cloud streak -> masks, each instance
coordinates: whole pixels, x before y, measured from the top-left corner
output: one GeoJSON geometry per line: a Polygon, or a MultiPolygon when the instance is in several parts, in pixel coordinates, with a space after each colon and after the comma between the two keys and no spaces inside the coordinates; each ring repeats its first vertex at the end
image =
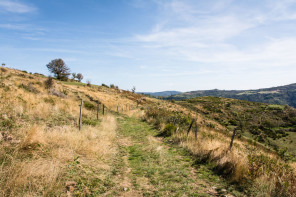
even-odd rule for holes
{"type": "Polygon", "coordinates": [[[30,13],[36,11],[37,9],[37,8],[31,5],[23,3],[17,1],[9,0],[0,0],[0,10],[2,10],[6,12],[22,14],[26,13],[30,13]]]}

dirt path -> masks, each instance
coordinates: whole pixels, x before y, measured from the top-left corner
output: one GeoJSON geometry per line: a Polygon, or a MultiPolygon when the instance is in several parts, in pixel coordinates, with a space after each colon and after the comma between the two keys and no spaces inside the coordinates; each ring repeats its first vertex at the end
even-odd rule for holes
{"type": "Polygon", "coordinates": [[[165,144],[161,138],[154,137],[158,133],[146,123],[134,118],[122,117],[118,117],[117,120],[118,129],[117,140],[119,152],[117,158],[114,162],[114,172],[112,178],[114,185],[104,196],[231,196],[228,191],[224,189],[225,185],[220,183],[224,182],[220,177],[212,173],[209,169],[204,166],[197,166],[189,155],[182,149],[165,144]]]}

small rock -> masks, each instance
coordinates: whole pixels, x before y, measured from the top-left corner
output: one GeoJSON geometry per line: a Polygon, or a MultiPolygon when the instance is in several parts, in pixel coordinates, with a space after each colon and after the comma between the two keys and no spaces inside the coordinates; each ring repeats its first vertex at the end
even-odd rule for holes
{"type": "Polygon", "coordinates": [[[218,192],[216,191],[217,187],[211,187],[208,191],[208,192],[210,195],[214,195],[214,196],[218,195],[218,192]]]}
{"type": "Polygon", "coordinates": [[[12,135],[8,135],[8,137],[7,135],[5,141],[12,141],[13,139],[12,135]]]}
{"type": "Polygon", "coordinates": [[[227,190],[226,189],[222,189],[221,192],[227,192],[227,190]]]}
{"type": "Polygon", "coordinates": [[[66,192],[67,196],[68,197],[72,197],[72,195],[70,191],[68,191],[66,192]]]}
{"type": "Polygon", "coordinates": [[[18,144],[22,141],[20,140],[12,140],[11,143],[14,144],[18,144]]]}
{"type": "Polygon", "coordinates": [[[76,189],[77,183],[73,181],[67,181],[65,185],[65,186],[67,190],[67,191],[72,192],[76,189]]]}
{"type": "Polygon", "coordinates": [[[92,194],[91,193],[88,188],[89,187],[85,187],[83,192],[84,194],[84,196],[88,196],[92,194]]]}
{"type": "Polygon", "coordinates": [[[5,114],[2,115],[2,116],[4,120],[8,120],[9,119],[7,115],[5,114]]]}
{"type": "Polygon", "coordinates": [[[124,186],[123,191],[127,191],[129,189],[125,187],[124,186]]]}

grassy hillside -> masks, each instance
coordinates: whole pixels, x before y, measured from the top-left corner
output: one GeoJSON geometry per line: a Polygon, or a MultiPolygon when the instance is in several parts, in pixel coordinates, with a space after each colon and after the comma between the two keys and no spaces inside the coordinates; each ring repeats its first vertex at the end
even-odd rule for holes
{"type": "Polygon", "coordinates": [[[293,108],[288,106],[280,105],[257,103],[239,100],[214,97],[200,97],[178,102],[178,104],[205,116],[218,122],[229,130],[233,130],[234,128],[238,128],[238,136],[244,136],[257,141],[268,146],[270,146],[275,150],[282,154],[284,154],[283,157],[292,158],[296,159],[296,143],[295,139],[296,133],[296,110],[293,108]]]}
{"type": "Polygon", "coordinates": [[[252,101],[255,102],[259,102],[273,104],[279,104],[284,105],[286,104],[295,108],[296,108],[296,84],[291,84],[289,85],[276,87],[263,89],[253,90],[216,90],[218,89],[213,90],[197,91],[188,92],[176,95],[170,96],[165,99],[167,99],[171,100],[172,99],[178,100],[187,99],[198,97],[209,96],[229,98],[252,101]]]}
{"type": "MultiPolygon", "coordinates": [[[[209,97],[198,100],[191,100],[191,103],[184,101],[175,103],[173,107],[155,105],[150,106],[145,114],[145,120],[153,125],[157,128],[162,131],[159,135],[165,137],[168,143],[185,148],[196,158],[195,164],[208,164],[210,169],[242,188],[247,194],[247,196],[294,196],[296,191],[295,164],[295,157],[291,156],[295,148],[295,135],[288,134],[283,131],[277,133],[279,138],[287,143],[277,144],[279,146],[286,147],[289,141],[290,153],[286,149],[276,152],[274,147],[260,143],[258,136],[252,136],[248,129],[257,124],[256,121],[247,123],[248,119],[245,119],[244,110],[254,110],[258,107],[255,103],[233,100],[209,97]],[[233,147],[230,151],[230,143],[234,127],[238,129],[238,134],[235,138],[233,147]],[[227,102],[232,102],[230,106],[233,109],[228,111],[223,109],[223,104],[227,104],[227,102]],[[192,126],[192,131],[188,132],[193,118],[197,124],[192,126]]],[[[282,127],[288,129],[293,118],[286,121],[284,116],[271,115],[276,110],[284,110],[283,113],[296,112],[293,108],[284,109],[284,106],[276,106],[261,104],[266,111],[267,115],[261,120],[272,121],[277,120],[282,127]]],[[[267,135],[271,130],[276,128],[269,127],[267,131],[260,127],[263,140],[271,141],[267,135]]],[[[246,117],[249,117],[250,113],[246,113],[246,117]]]]}
{"type": "Polygon", "coordinates": [[[286,106],[269,105],[226,99],[212,98],[194,99],[175,103],[151,98],[118,89],[70,81],[64,82],[54,80],[52,87],[47,84],[48,78],[42,75],[0,67],[0,196],[217,196],[221,195],[236,196],[292,196],[296,194],[295,164],[292,160],[293,146],[295,146],[294,125],[294,109],[286,106]],[[233,148],[229,150],[232,129],[243,125],[239,136],[235,137],[233,148]],[[82,130],[77,129],[81,99],[83,99],[82,120],[82,130]],[[197,127],[193,124],[193,131],[197,131],[196,135],[191,131],[187,137],[187,130],[193,118],[197,120],[197,127]],[[97,120],[97,102],[100,102],[99,117],[97,120]],[[274,151],[273,142],[278,146],[278,152],[274,151]],[[103,103],[106,107],[104,117],[102,110],[103,103]],[[282,151],[291,140],[287,151],[282,151]],[[259,116],[264,112],[265,116],[259,116]],[[257,117],[251,120],[252,116],[257,117]]]}

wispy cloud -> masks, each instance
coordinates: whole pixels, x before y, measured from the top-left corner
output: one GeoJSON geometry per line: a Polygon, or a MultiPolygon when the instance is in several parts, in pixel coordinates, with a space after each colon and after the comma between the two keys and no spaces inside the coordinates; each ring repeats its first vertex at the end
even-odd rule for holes
{"type": "Polygon", "coordinates": [[[242,34],[249,35],[250,39],[256,36],[251,33],[257,28],[261,28],[262,23],[270,22],[280,20],[292,20],[296,16],[295,12],[292,12],[290,7],[296,6],[294,0],[287,0],[282,3],[273,2],[267,6],[274,6],[269,12],[264,11],[268,8],[261,7],[260,11],[249,12],[248,10],[234,9],[230,12],[225,12],[225,5],[231,5],[231,1],[224,1],[224,4],[217,4],[210,6],[209,10],[211,14],[207,14],[207,9],[202,13],[199,12],[198,5],[184,1],[172,0],[174,1],[161,1],[160,5],[167,13],[168,19],[163,19],[151,29],[151,33],[134,36],[136,40],[143,43],[142,47],[147,49],[151,48],[150,52],[160,56],[169,54],[172,58],[178,57],[178,59],[189,62],[196,62],[204,64],[217,65],[221,67],[242,67],[253,68],[252,64],[260,67],[269,65],[269,67],[296,64],[296,59],[293,54],[296,50],[295,44],[296,36],[283,36],[273,35],[272,32],[268,32],[270,38],[262,37],[259,43],[248,45],[237,46],[238,42],[231,42],[232,39],[238,39],[242,34]],[[183,21],[183,25],[176,25],[174,19],[183,21]]]}
{"type": "Polygon", "coordinates": [[[6,0],[0,0],[0,10],[7,12],[23,14],[21,13],[28,13],[36,11],[38,9],[35,6],[19,2],[20,1],[6,0]]]}

